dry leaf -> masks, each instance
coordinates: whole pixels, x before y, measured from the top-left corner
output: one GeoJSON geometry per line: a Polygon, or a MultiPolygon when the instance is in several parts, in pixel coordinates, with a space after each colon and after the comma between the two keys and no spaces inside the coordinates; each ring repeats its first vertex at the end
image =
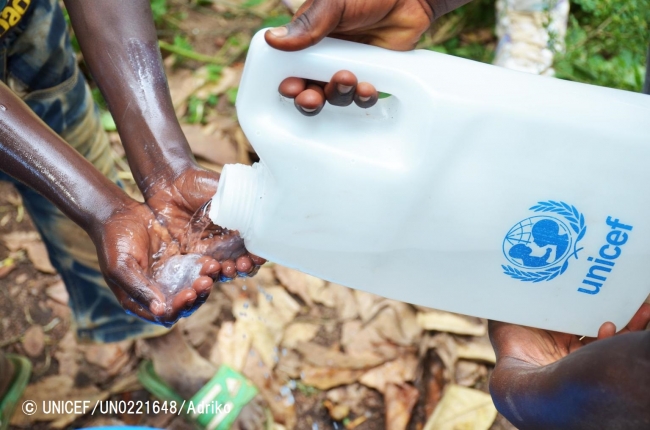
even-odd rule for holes
{"type": "Polygon", "coordinates": [[[278,285],[273,268],[268,264],[261,266],[258,271],[255,275],[253,279],[255,284],[257,284],[263,287],[276,286],[278,285]]]}
{"type": "MultiPolygon", "coordinates": [[[[221,95],[231,88],[235,88],[239,86],[243,70],[241,66],[225,67],[221,72],[221,76],[217,82],[210,82],[199,89],[195,94],[197,97],[205,99],[210,95],[221,95]]],[[[207,75],[207,68],[203,66],[195,72],[201,76],[207,75]]]]}
{"type": "Polygon", "coordinates": [[[265,364],[271,369],[278,360],[277,349],[282,333],[283,324],[278,315],[268,311],[265,317],[261,316],[256,308],[251,305],[247,300],[237,299],[233,305],[233,313],[237,319],[237,322],[241,324],[245,332],[245,336],[251,338],[252,345],[262,357],[265,364]]]}
{"type": "Polygon", "coordinates": [[[386,305],[383,303],[386,299],[376,295],[359,290],[354,290],[354,293],[358,308],[358,311],[362,321],[365,323],[375,316],[378,311],[386,305]]]}
{"type": "Polygon", "coordinates": [[[36,357],[40,356],[43,351],[45,338],[44,334],[43,329],[40,325],[33,325],[26,331],[22,340],[22,344],[26,354],[31,357],[36,357]]]}
{"type": "Polygon", "coordinates": [[[398,354],[399,346],[387,336],[398,336],[399,330],[395,328],[391,328],[390,324],[400,324],[395,320],[397,315],[388,307],[384,307],[386,314],[371,320],[364,326],[358,322],[350,321],[343,324],[343,328],[341,344],[347,353],[351,355],[362,355],[370,353],[376,356],[380,356],[384,357],[386,362],[392,359],[398,354]]]}
{"type": "Polygon", "coordinates": [[[9,275],[15,268],[16,266],[15,262],[13,258],[7,258],[1,261],[0,262],[0,279],[2,279],[9,275]]]}
{"type": "Polygon", "coordinates": [[[339,319],[344,320],[350,320],[358,317],[357,305],[354,296],[353,290],[347,287],[338,284],[330,283],[328,285],[334,297],[335,305],[339,319]]]}
{"type": "Polygon", "coordinates": [[[77,375],[79,367],[79,361],[81,357],[81,352],[79,351],[75,336],[74,336],[73,331],[68,331],[65,335],[59,342],[54,356],[59,363],[59,373],[73,378],[77,375]]]}
{"type": "Polygon", "coordinates": [[[462,335],[481,336],[485,335],[487,331],[487,327],[485,323],[478,318],[469,317],[462,315],[435,310],[430,310],[426,312],[419,312],[416,319],[423,329],[430,330],[453,333],[462,335]]]}
{"type": "Polygon", "coordinates": [[[268,313],[272,313],[278,316],[283,323],[285,325],[292,321],[300,309],[300,305],[288,294],[284,288],[275,286],[277,287],[269,287],[266,289],[261,289],[258,298],[258,306],[260,310],[260,314],[265,317],[268,313]]]}
{"type": "Polygon", "coordinates": [[[205,84],[208,75],[207,73],[207,69],[202,68],[193,73],[191,70],[185,69],[176,70],[172,73],[167,73],[169,89],[174,108],[178,116],[182,116],[185,112],[187,107],[186,102],[188,98],[202,86],[205,84]]]}
{"type": "Polygon", "coordinates": [[[304,322],[297,322],[291,324],[286,327],[282,341],[282,346],[289,348],[295,348],[298,343],[303,342],[308,342],[314,338],[320,328],[318,325],[304,322]]]}
{"type": "Polygon", "coordinates": [[[359,382],[371,388],[374,388],[384,394],[386,389],[387,384],[391,384],[402,385],[406,382],[411,381],[415,378],[415,374],[418,363],[417,358],[413,355],[400,355],[397,359],[374,368],[366,372],[360,377],[359,382]]]}
{"type": "Polygon", "coordinates": [[[296,350],[303,356],[304,360],[318,367],[327,367],[353,369],[364,369],[377,366],[384,363],[388,358],[375,354],[370,351],[360,352],[353,354],[348,354],[333,350],[314,343],[303,343],[296,344],[296,350]]]}
{"type": "Polygon", "coordinates": [[[338,405],[333,403],[328,399],[327,399],[322,403],[328,410],[330,417],[336,421],[340,421],[347,417],[350,413],[350,406],[343,404],[338,405]]]}
{"type": "Polygon", "coordinates": [[[130,340],[114,343],[84,345],[79,348],[84,352],[85,359],[90,363],[98,366],[104,369],[108,369],[113,367],[117,364],[128,360],[128,354],[134,342],[130,340]]]}
{"type": "Polygon", "coordinates": [[[219,360],[214,360],[214,352],[211,354],[210,361],[216,364],[220,363],[228,365],[238,371],[242,371],[251,346],[252,338],[246,331],[242,322],[239,321],[235,322],[225,322],[222,324],[218,334],[218,340],[212,351],[218,351],[219,356],[219,360]]]}
{"type": "Polygon", "coordinates": [[[299,379],[300,375],[304,363],[299,354],[295,351],[284,348],[281,351],[279,360],[274,370],[276,377],[280,380],[299,379]]]}
{"type": "Polygon", "coordinates": [[[480,361],[492,364],[496,364],[496,355],[487,337],[484,337],[479,339],[473,339],[470,341],[460,342],[462,341],[457,342],[457,346],[456,351],[459,358],[470,360],[480,361]]]}
{"type": "Polygon", "coordinates": [[[358,320],[351,320],[343,323],[341,330],[341,343],[347,351],[355,340],[358,334],[363,328],[363,323],[358,320]]]}
{"type": "Polygon", "coordinates": [[[354,383],[347,385],[331,389],[327,393],[327,399],[336,404],[344,404],[349,407],[352,412],[356,415],[363,415],[366,411],[367,406],[366,404],[367,400],[371,395],[372,390],[359,383],[354,383]]]}
{"type": "Polygon", "coordinates": [[[273,379],[272,370],[266,366],[262,358],[255,349],[251,349],[249,354],[247,354],[245,366],[242,372],[255,385],[273,413],[274,420],[283,424],[288,428],[293,428],[296,421],[295,400],[289,391],[288,396],[282,396],[282,385],[273,379]]]}
{"type": "Polygon", "coordinates": [[[318,295],[321,288],[325,285],[325,281],[315,277],[278,265],[274,266],[275,275],[283,286],[290,292],[299,296],[307,305],[312,306],[314,301],[311,293],[318,295]]]}
{"type": "Polygon", "coordinates": [[[444,376],[445,371],[443,363],[434,351],[428,351],[424,364],[427,367],[424,371],[424,378],[423,383],[425,391],[424,408],[425,416],[428,417],[432,414],[435,408],[441,399],[445,383],[444,376]]]}
{"type": "Polygon", "coordinates": [[[203,158],[209,162],[220,165],[237,163],[237,150],[231,139],[220,129],[215,129],[210,125],[203,126],[198,124],[182,124],[181,128],[187,139],[191,149],[194,154],[203,158]]]}
{"type": "Polygon", "coordinates": [[[31,242],[26,244],[25,247],[28,257],[33,264],[36,269],[44,273],[52,274],[56,273],[56,269],[52,265],[49,259],[48,253],[44,243],[40,241],[36,242],[31,242]]]}
{"type": "Polygon", "coordinates": [[[463,360],[459,360],[457,363],[455,372],[456,384],[467,387],[472,387],[479,381],[487,377],[487,370],[485,366],[474,362],[463,360]]]}
{"type": "Polygon", "coordinates": [[[461,429],[484,430],[489,429],[496,417],[497,411],[492,402],[490,395],[481,391],[456,385],[450,384],[447,387],[442,399],[432,415],[427,422],[423,430],[456,430],[461,429]]]}
{"type": "Polygon", "coordinates": [[[69,295],[63,281],[59,280],[45,289],[45,292],[47,296],[61,304],[68,305],[69,301],[69,295]]]}
{"type": "Polygon", "coordinates": [[[305,1],[306,0],[282,0],[283,2],[292,13],[295,13],[305,1]]]}
{"type": "Polygon", "coordinates": [[[301,374],[302,381],[307,385],[323,390],[342,385],[349,384],[356,381],[363,372],[363,370],[343,369],[328,367],[314,367],[307,365],[305,365],[301,374]]]}
{"type": "Polygon", "coordinates": [[[25,249],[25,245],[33,242],[40,241],[40,235],[35,231],[31,231],[27,232],[23,231],[16,231],[3,235],[0,239],[8,249],[11,252],[15,252],[22,249],[25,249]]]}
{"type": "Polygon", "coordinates": [[[416,403],[419,396],[418,390],[410,384],[387,384],[384,398],[386,411],[386,430],[405,430],[410,420],[412,410],[416,403]]]}
{"type": "Polygon", "coordinates": [[[369,324],[375,328],[383,337],[392,343],[405,346],[414,344],[419,340],[422,330],[417,321],[414,310],[410,305],[400,302],[389,300],[383,302],[387,305],[380,310],[369,324]]]}
{"type": "Polygon", "coordinates": [[[197,346],[201,345],[211,333],[209,329],[219,316],[221,311],[222,303],[218,300],[214,301],[209,301],[205,303],[195,312],[189,317],[181,320],[181,328],[192,345],[197,346]]]}

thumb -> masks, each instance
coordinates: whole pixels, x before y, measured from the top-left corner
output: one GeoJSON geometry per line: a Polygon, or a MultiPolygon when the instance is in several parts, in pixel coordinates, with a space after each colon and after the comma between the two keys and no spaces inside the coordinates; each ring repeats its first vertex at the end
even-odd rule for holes
{"type": "Polygon", "coordinates": [[[282,27],[278,27],[268,30],[265,34],[265,40],[271,46],[277,49],[285,51],[295,51],[304,49],[317,43],[337,28],[342,16],[343,11],[338,1],[316,0],[308,0],[297,12],[292,22],[282,27]]]}

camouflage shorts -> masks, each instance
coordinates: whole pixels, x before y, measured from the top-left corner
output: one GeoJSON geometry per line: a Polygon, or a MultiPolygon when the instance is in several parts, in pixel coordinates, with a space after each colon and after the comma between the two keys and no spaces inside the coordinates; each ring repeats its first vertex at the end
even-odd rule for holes
{"type": "MultiPolygon", "coordinates": [[[[22,0],[24,16],[0,41],[0,78],[48,125],[106,176],[118,184],[118,179],[108,138],[101,125],[98,111],[87,83],[77,64],[76,57],[71,45],[65,18],[57,0],[22,0]]],[[[103,342],[110,342],[139,337],[155,336],[167,330],[126,314],[106,284],[99,270],[96,251],[88,236],[46,199],[31,189],[0,172],[0,180],[13,182],[21,194],[26,208],[46,244],[52,263],[60,274],[69,292],[76,333],[80,340],[103,342]]]]}

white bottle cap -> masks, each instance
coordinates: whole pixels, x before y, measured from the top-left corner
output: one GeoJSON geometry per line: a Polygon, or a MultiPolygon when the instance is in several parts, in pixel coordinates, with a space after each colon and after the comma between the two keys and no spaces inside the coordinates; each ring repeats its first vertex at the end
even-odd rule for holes
{"type": "Polygon", "coordinates": [[[261,190],[264,168],[259,162],[251,166],[240,164],[233,164],[225,165],[220,177],[218,189],[212,200],[209,216],[214,224],[227,229],[238,231],[244,239],[251,223],[258,194],[261,190]]]}

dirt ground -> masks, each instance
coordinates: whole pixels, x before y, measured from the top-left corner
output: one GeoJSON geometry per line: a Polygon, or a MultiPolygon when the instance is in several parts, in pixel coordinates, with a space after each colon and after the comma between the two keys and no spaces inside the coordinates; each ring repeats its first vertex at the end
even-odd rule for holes
{"type": "MultiPolygon", "coordinates": [[[[199,311],[179,324],[188,340],[202,356],[217,365],[225,363],[245,374],[260,389],[274,417],[275,429],[354,429],[429,430],[459,428],[506,430],[515,428],[496,412],[486,391],[495,357],[487,339],[485,321],[407,305],[330,283],[269,263],[254,278],[221,285],[199,311]]],[[[136,369],[148,353],[142,341],[103,345],[81,344],[74,337],[64,283],[49,264],[47,254],[14,187],[0,181],[0,350],[28,356],[35,367],[25,399],[154,400],[137,381],[136,369]]],[[[203,166],[219,171],[224,163],[257,161],[257,157],[238,125],[232,99],[240,79],[246,42],[263,21],[289,13],[279,2],[265,2],[251,11],[241,8],[242,2],[215,1],[210,7],[196,7],[186,1],[169,1],[170,10],[159,25],[161,39],[171,42],[174,35],[182,34],[196,52],[224,59],[215,79],[214,70],[200,62],[163,50],[174,104],[194,153],[203,166]]],[[[13,416],[11,429],[57,429],[126,424],[176,429],[194,428],[173,414],[128,415],[24,415],[20,411],[13,416]]],[[[139,197],[116,133],[110,134],[121,176],[130,195],[139,197]]]]}

